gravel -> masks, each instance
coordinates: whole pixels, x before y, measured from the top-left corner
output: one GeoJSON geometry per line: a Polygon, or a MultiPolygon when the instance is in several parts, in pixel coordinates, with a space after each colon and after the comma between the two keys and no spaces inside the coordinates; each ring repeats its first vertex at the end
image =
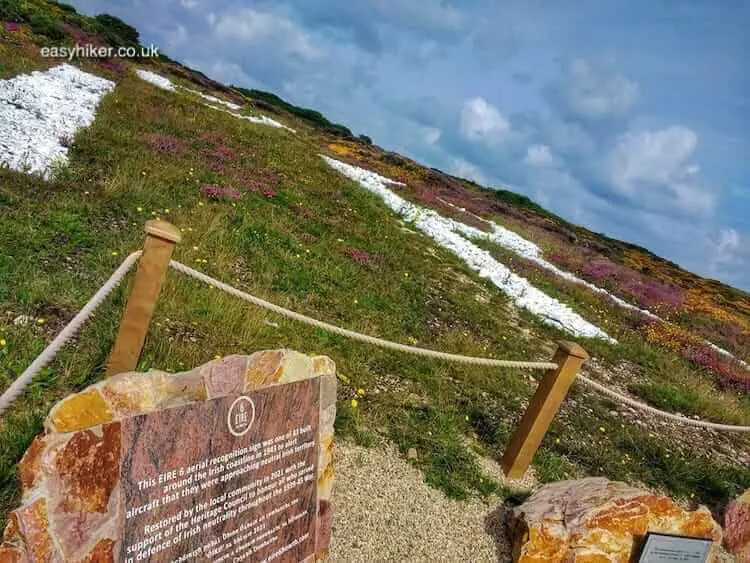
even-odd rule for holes
{"type": "Polygon", "coordinates": [[[480,231],[450,218],[446,218],[434,211],[408,202],[389,189],[388,185],[404,185],[372,172],[322,155],[323,159],[333,168],[383,199],[386,205],[435,241],[461,258],[472,269],[482,277],[487,278],[519,306],[538,316],[544,322],[562,329],[576,336],[599,338],[615,343],[616,341],[595,325],[587,321],[568,306],[553,298],[531,285],[526,279],[514,273],[490,254],[473,243],[466,236],[487,236],[480,231]]]}
{"type": "Polygon", "coordinates": [[[46,176],[56,162],[66,163],[68,148],[78,130],[91,124],[95,117],[96,109],[102,97],[114,88],[114,82],[85,72],[71,65],[64,64],[45,71],[37,71],[7,80],[0,80],[0,163],[18,171],[36,172],[46,176]]]}
{"type": "Polygon", "coordinates": [[[482,562],[511,561],[510,550],[504,530],[504,506],[499,499],[458,501],[446,498],[443,493],[426,484],[421,472],[410,464],[391,446],[364,448],[342,441],[337,441],[334,458],[335,479],[332,499],[334,511],[332,545],[329,560],[350,562],[443,561],[462,561],[482,562]]]}

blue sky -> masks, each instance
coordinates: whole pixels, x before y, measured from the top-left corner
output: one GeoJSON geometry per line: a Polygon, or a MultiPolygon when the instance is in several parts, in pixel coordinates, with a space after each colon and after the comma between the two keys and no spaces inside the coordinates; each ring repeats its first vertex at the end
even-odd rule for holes
{"type": "Polygon", "coordinates": [[[89,14],[109,12],[139,28],[144,43],[156,43],[165,53],[221,81],[273,91],[296,104],[312,107],[359,133],[370,135],[379,145],[406,154],[425,163],[485,184],[510,186],[576,223],[642,245],[696,272],[750,290],[750,71],[745,60],[750,52],[750,1],[582,0],[573,4],[536,0],[499,2],[474,0],[453,4],[437,0],[286,0],[247,2],[220,0],[74,0],[73,5],[89,14]]]}

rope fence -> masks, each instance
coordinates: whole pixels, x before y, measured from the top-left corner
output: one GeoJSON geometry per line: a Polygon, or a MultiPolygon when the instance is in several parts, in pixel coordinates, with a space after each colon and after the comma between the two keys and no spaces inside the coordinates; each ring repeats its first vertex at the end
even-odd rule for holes
{"type": "Polygon", "coordinates": [[[317,328],[355,340],[387,349],[448,361],[477,365],[500,367],[533,369],[542,370],[555,369],[559,365],[549,362],[538,362],[507,360],[467,356],[448,353],[406,345],[363,334],[336,326],[290,310],[249,294],[176,261],[172,260],[169,265],[175,270],[215,287],[252,304],[286,317],[317,328]]]}
{"type": "MultiPolygon", "coordinates": [[[[224,291],[247,302],[294,320],[349,338],[385,348],[443,360],[479,365],[502,367],[548,370],[558,368],[557,364],[549,362],[531,362],[464,356],[404,345],[341,328],[312,318],[279,306],[235,288],[172,259],[169,266],[180,272],[224,291]]],[[[750,432],[750,426],[737,426],[698,420],[660,410],[621,394],[579,373],[577,380],[605,395],[625,405],[668,419],[693,426],[715,430],[742,432],[750,432]]]]}
{"type": "MultiPolygon", "coordinates": [[[[387,349],[448,361],[474,365],[541,370],[554,370],[560,367],[557,363],[495,359],[454,354],[406,345],[367,335],[333,325],[282,307],[233,287],[179,262],[170,259],[169,264],[173,269],[261,308],[294,320],[344,337],[387,349]]],[[[2,414],[41,370],[49,363],[66,343],[77,334],[84,323],[106,298],[120,283],[143,253],[138,251],[129,255],[81,310],[0,397],[0,414],[2,414]]],[[[620,403],[649,413],[653,415],[691,426],[720,431],[737,432],[750,432],[750,426],[740,426],[716,423],[694,419],[660,410],[615,391],[589,378],[579,374],[575,379],[620,403]]]]}
{"type": "Polygon", "coordinates": [[[51,361],[69,340],[73,338],[91,315],[120,283],[125,276],[131,269],[141,255],[143,251],[136,251],[127,256],[121,264],[104,284],[75,316],[28,367],[9,387],[0,397],[0,413],[1,415],[32,381],[35,376],[51,361]]]}

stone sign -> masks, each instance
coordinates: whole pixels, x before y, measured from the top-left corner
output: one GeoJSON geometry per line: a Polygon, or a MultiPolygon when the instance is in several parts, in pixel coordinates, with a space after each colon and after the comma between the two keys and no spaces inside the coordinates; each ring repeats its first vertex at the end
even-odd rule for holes
{"type": "Polygon", "coordinates": [[[287,350],[226,357],[189,372],[173,375],[160,372],[120,374],[59,402],[50,412],[44,433],[35,439],[19,466],[24,490],[22,506],[10,514],[0,550],[0,563],[20,561],[119,561],[124,563],[210,561],[312,561],[325,555],[330,541],[331,522],[330,497],[332,480],[331,457],[335,411],[335,368],[329,358],[306,356],[287,350]]]}

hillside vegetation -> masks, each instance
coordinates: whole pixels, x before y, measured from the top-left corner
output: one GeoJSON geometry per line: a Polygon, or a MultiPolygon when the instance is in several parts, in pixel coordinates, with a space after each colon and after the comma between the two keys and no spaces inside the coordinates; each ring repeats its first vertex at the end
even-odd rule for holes
{"type": "MultiPolygon", "coordinates": [[[[494,243],[481,243],[495,258],[617,339],[617,344],[595,339],[576,339],[594,357],[583,373],[666,410],[730,424],[750,424],[747,369],[713,352],[704,338],[750,361],[750,295],[692,274],[638,247],[599,235],[566,222],[517,193],[488,189],[424,166],[351,135],[315,111],[299,109],[270,94],[224,86],[163,56],[158,60],[90,60],[74,62],[79,68],[116,81],[117,87],[103,98],[94,123],[72,139],[68,162],[48,179],[0,168],[0,391],[6,389],[104,282],[125,256],[142,246],[144,221],[157,216],[178,225],[184,236],[174,258],[255,295],[333,324],[396,341],[454,353],[512,359],[550,359],[556,340],[571,337],[520,308],[458,258],[398,218],[378,198],[330,168],[318,155],[323,153],[407,184],[397,191],[404,198],[483,230],[491,220],[535,242],[550,262],[668,321],[662,323],[636,315],[581,285],[570,282],[494,243]],[[267,112],[297,132],[252,123],[209,107],[189,90],[164,91],[138,77],[134,68],[146,68],[184,86],[243,106],[242,115],[257,116],[267,112]]],[[[393,441],[404,455],[413,446],[427,481],[454,497],[508,492],[482,472],[478,456],[499,458],[534,390],[540,373],[464,366],[387,352],[279,318],[170,271],[138,368],[186,370],[220,355],[283,347],[332,356],[340,372],[337,436],[366,445],[381,437],[393,441]]],[[[720,510],[731,497],[750,486],[750,441],[747,436],[699,431],[650,418],[575,386],[533,463],[540,481],[595,474],[644,485],[720,510]]],[[[0,420],[0,521],[19,499],[16,466],[54,401],[101,378],[127,293],[127,283],[104,304],[74,343],[68,346],[0,420]]],[[[5,79],[61,63],[39,57],[39,46],[86,40],[100,44],[138,41],[137,32],[113,17],[83,17],[66,5],[33,0],[0,2],[0,78],[5,79]]]]}

